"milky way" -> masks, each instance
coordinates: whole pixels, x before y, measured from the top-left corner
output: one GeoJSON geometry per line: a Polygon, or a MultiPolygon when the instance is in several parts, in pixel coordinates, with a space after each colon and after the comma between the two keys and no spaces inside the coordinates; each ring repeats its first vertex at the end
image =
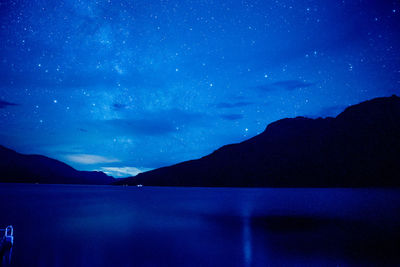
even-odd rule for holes
{"type": "Polygon", "coordinates": [[[20,0],[22,1],[0,1],[0,144],[24,153],[41,154],[64,161],[76,168],[86,170],[103,170],[118,177],[203,156],[225,144],[242,141],[262,132],[268,123],[286,117],[304,116],[315,117],[335,116],[347,106],[374,97],[398,94],[400,83],[400,3],[396,1],[205,1],[113,1],[80,1],[20,0]]]}

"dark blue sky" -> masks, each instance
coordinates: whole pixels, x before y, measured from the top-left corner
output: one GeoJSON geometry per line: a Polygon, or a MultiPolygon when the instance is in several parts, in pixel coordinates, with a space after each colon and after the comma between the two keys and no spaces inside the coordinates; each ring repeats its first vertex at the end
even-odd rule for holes
{"type": "Polygon", "coordinates": [[[347,106],[378,96],[388,96],[399,92],[400,80],[400,2],[379,0],[315,1],[187,1],[181,0],[163,1],[73,0],[59,1],[20,0],[22,1],[0,1],[0,143],[21,152],[42,154],[64,161],[78,169],[107,171],[112,174],[127,176],[141,170],[146,170],[204,156],[222,145],[243,140],[262,132],[268,123],[286,117],[336,115],[347,106]]]}

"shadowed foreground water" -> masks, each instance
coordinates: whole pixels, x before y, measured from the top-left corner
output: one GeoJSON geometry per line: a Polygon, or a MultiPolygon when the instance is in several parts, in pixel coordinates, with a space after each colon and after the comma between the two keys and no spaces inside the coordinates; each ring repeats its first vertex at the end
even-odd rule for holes
{"type": "Polygon", "coordinates": [[[321,265],[365,265],[400,264],[400,190],[378,189],[270,189],[178,188],[91,186],[0,184],[0,228],[13,224],[15,237],[11,266],[214,266],[321,265]]]}

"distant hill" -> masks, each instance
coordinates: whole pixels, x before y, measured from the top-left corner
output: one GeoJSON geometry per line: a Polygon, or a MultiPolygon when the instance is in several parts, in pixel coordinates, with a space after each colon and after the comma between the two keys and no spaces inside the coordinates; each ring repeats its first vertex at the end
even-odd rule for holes
{"type": "Polygon", "coordinates": [[[109,184],[115,181],[115,179],[101,172],[78,171],[66,164],[61,162],[44,156],[36,155],[27,155],[21,154],[0,145],[0,182],[19,183],[32,183],[55,184],[109,184]]]}
{"type": "Polygon", "coordinates": [[[324,118],[312,119],[301,117],[290,119],[283,119],[270,124],[263,133],[241,143],[228,145],[222,147],[211,154],[197,160],[193,160],[139,174],[134,177],[118,180],[115,184],[166,186],[277,187],[367,187],[400,186],[400,98],[396,96],[373,99],[347,108],[335,118],[324,118]]]}

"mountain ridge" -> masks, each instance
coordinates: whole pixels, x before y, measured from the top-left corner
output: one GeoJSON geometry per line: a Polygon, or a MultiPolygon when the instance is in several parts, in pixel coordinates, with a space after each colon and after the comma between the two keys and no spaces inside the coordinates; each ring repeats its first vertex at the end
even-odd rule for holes
{"type": "Polygon", "coordinates": [[[313,119],[302,117],[281,119],[268,125],[264,132],[240,143],[226,145],[199,159],[188,161],[142,173],[134,177],[118,180],[115,184],[167,186],[192,186],[263,187],[355,187],[400,186],[400,158],[400,97],[394,96],[376,98],[348,107],[335,118],[330,117],[313,119]]]}
{"type": "Polygon", "coordinates": [[[30,154],[21,154],[15,151],[0,145],[0,182],[17,183],[33,183],[56,184],[110,184],[116,180],[112,177],[107,175],[102,172],[92,171],[78,171],[65,163],[42,155],[30,154]]]}

